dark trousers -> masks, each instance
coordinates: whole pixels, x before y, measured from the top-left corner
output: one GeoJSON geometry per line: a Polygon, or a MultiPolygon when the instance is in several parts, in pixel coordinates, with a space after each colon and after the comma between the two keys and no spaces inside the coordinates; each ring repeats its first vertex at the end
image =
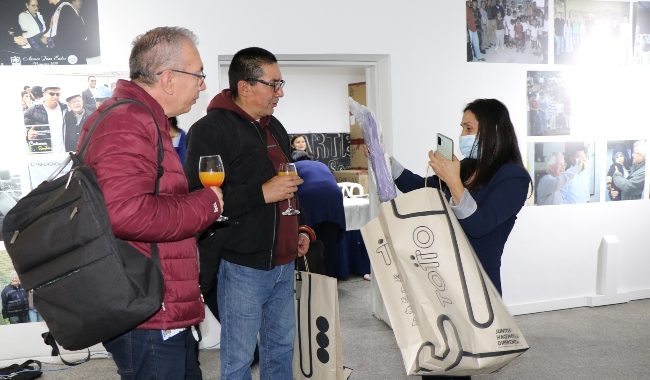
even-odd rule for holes
{"type": "Polygon", "coordinates": [[[143,330],[135,329],[103,343],[107,351],[111,353],[118,368],[117,372],[123,380],[153,380],[157,379],[180,380],[202,380],[202,375],[198,361],[196,350],[196,342],[190,329],[186,329],[178,334],[164,341],[160,330],[143,330]]]}
{"type": "Polygon", "coordinates": [[[325,221],[312,226],[311,226],[315,233],[318,240],[322,241],[324,246],[324,250],[323,254],[326,272],[327,276],[332,276],[337,257],[337,241],[339,234],[339,225],[328,221],[325,221]]]}

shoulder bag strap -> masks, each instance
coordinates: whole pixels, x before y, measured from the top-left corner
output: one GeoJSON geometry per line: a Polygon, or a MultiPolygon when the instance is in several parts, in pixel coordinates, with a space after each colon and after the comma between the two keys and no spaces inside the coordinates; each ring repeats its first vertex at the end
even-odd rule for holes
{"type": "MultiPolygon", "coordinates": [[[[72,160],[78,165],[84,163],[84,154],[89,143],[92,134],[98,126],[99,122],[114,108],[123,104],[138,104],[147,110],[151,115],[156,126],[158,140],[157,144],[158,150],[158,155],[157,176],[155,184],[154,195],[158,195],[160,180],[164,173],[164,169],[162,165],[164,154],[161,131],[155,117],[149,108],[144,104],[138,100],[125,98],[117,101],[104,110],[100,114],[89,129],[86,135],[83,143],[77,154],[71,154],[72,160]]],[[[159,258],[159,253],[157,243],[153,242],[150,245],[153,259],[158,267],[162,270],[159,258]]]]}

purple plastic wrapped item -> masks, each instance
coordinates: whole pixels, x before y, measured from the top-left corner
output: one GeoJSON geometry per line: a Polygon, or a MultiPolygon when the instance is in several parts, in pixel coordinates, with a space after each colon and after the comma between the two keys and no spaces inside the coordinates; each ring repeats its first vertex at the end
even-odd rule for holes
{"type": "Polygon", "coordinates": [[[397,195],[394,182],[391,174],[388,155],[385,152],[385,148],[383,142],[383,134],[380,126],[371,110],[355,101],[350,97],[348,102],[350,111],[358,121],[361,127],[362,134],[370,154],[369,157],[371,178],[374,180],[377,186],[380,201],[385,202],[394,199],[397,195]]]}

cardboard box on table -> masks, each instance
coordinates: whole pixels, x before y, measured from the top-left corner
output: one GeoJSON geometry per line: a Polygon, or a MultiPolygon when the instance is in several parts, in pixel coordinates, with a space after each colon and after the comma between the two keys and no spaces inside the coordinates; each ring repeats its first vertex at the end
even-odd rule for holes
{"type": "Polygon", "coordinates": [[[365,154],[365,141],[362,139],[350,140],[350,169],[355,170],[362,169],[367,171],[369,161],[365,154]]]}
{"type": "Polygon", "coordinates": [[[334,176],[337,183],[344,182],[351,182],[360,184],[364,190],[364,194],[368,194],[369,189],[368,176],[368,170],[344,170],[340,171],[336,171],[332,172],[334,176]]]}

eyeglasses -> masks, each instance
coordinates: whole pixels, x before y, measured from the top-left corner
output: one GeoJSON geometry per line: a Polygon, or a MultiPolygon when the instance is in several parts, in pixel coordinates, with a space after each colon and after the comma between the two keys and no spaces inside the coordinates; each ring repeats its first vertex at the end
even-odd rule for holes
{"type": "MultiPolygon", "coordinates": [[[[204,74],[202,69],[201,74],[199,74],[193,73],[180,70],[173,69],[169,69],[170,71],[187,74],[195,77],[199,79],[199,86],[201,86],[204,82],[207,75],[204,74]]],[[[164,70],[157,73],[155,74],[157,75],[161,75],[164,70]]]]}
{"type": "Polygon", "coordinates": [[[50,96],[55,97],[55,96],[58,97],[62,94],[61,93],[49,92],[47,92],[50,96]]]}
{"type": "Polygon", "coordinates": [[[259,79],[247,78],[244,80],[251,82],[258,82],[264,84],[268,86],[273,87],[274,91],[274,92],[278,92],[280,89],[284,87],[285,83],[284,79],[274,83],[272,83],[259,79]]]}

